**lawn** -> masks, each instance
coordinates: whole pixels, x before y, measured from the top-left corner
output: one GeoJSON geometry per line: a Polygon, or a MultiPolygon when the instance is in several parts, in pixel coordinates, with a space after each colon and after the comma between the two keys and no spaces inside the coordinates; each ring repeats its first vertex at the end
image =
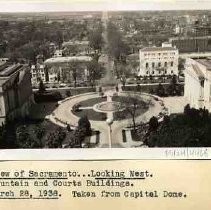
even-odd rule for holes
{"type": "Polygon", "coordinates": [[[85,100],[79,103],[80,106],[83,107],[90,107],[94,106],[94,105],[99,103],[104,102],[106,101],[106,97],[95,97],[97,98],[93,98],[85,100]]]}
{"type": "MultiPolygon", "coordinates": [[[[121,110],[123,111],[118,111],[113,113],[114,121],[116,121],[132,118],[132,115],[126,110],[121,110]]],[[[136,111],[135,116],[137,117],[142,114],[149,108],[145,107],[141,107],[143,106],[139,107],[138,107],[136,111]]],[[[111,99],[114,101],[118,102],[122,102],[124,103],[126,97],[124,96],[115,96],[111,99]]],[[[146,103],[140,99],[140,104],[146,103]]]]}
{"type": "Polygon", "coordinates": [[[72,111],[74,115],[78,116],[79,117],[87,116],[89,120],[101,121],[105,121],[107,118],[107,117],[106,113],[97,112],[92,109],[83,109],[85,110],[73,111],[72,111]]]}
{"type": "Polygon", "coordinates": [[[50,102],[48,103],[37,103],[33,104],[31,108],[29,114],[30,112],[29,118],[32,119],[44,119],[45,117],[45,116],[49,115],[55,110],[57,106],[57,102],[50,102]]]}

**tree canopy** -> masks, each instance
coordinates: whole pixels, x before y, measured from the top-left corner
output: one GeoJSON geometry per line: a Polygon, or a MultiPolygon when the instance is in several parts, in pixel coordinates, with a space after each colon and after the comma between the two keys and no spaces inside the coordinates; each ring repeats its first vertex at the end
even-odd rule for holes
{"type": "MultiPolygon", "coordinates": [[[[158,125],[157,122],[153,129],[151,129],[147,136],[145,140],[148,146],[153,147],[207,147],[211,146],[211,117],[206,109],[196,109],[192,108],[188,105],[184,109],[184,114],[170,116],[170,118],[166,119],[158,125]]],[[[152,125],[152,120],[151,123],[152,125]]]]}

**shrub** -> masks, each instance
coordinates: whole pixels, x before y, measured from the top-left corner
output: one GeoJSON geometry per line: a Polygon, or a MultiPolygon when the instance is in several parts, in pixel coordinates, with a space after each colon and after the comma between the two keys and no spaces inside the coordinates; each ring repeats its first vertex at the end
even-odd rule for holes
{"type": "Polygon", "coordinates": [[[51,92],[46,92],[42,93],[38,92],[34,93],[34,98],[36,103],[47,102],[55,102],[61,100],[62,100],[62,96],[60,92],[58,91],[55,91],[51,92]]]}

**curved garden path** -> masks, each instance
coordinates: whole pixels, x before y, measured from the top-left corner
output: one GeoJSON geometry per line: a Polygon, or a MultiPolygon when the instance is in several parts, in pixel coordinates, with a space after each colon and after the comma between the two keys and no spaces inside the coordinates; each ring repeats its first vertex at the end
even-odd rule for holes
{"type": "MultiPolygon", "coordinates": [[[[99,93],[87,93],[68,98],[60,102],[58,107],[54,111],[51,115],[48,116],[48,119],[57,124],[61,126],[66,126],[66,122],[67,123],[73,126],[77,126],[79,117],[73,114],[71,110],[74,105],[85,100],[99,97],[99,93]]],[[[112,147],[131,147],[140,145],[142,143],[133,141],[128,141],[124,143],[122,137],[122,129],[133,123],[132,122],[132,119],[124,119],[126,120],[114,121],[111,127],[112,127],[111,137],[112,141],[112,147]]],[[[152,100],[152,96],[145,94],[141,94],[143,100],[151,100],[152,104],[146,112],[136,117],[136,122],[146,122],[153,116],[157,116],[161,112],[163,108],[160,102],[153,99],[152,100]]],[[[109,128],[106,121],[98,121],[90,120],[91,126],[94,129],[100,131],[100,140],[99,147],[108,147],[109,143],[109,128]]],[[[118,94],[121,96],[125,96],[126,93],[122,92],[118,94]]],[[[140,97],[140,95],[137,94],[137,97],[140,97]]]]}

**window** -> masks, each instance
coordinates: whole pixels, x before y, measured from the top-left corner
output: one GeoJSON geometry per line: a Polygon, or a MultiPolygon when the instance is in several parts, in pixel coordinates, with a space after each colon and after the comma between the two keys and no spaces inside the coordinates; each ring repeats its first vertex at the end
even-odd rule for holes
{"type": "Polygon", "coordinates": [[[147,74],[150,72],[146,71],[146,75],[147,74]]]}
{"type": "Polygon", "coordinates": [[[154,74],[154,71],[152,71],[152,74],[154,74]]]}
{"type": "Polygon", "coordinates": [[[210,102],[211,100],[211,84],[210,86],[210,102]]]}
{"type": "Polygon", "coordinates": [[[165,70],[165,75],[167,72],[167,70],[165,70]]]}
{"type": "Polygon", "coordinates": [[[173,71],[171,71],[171,74],[173,74],[173,71]]]}
{"type": "Polygon", "coordinates": [[[204,87],[204,80],[201,80],[200,83],[201,83],[201,87],[204,87]]]}
{"type": "Polygon", "coordinates": [[[159,74],[161,74],[161,71],[159,69],[159,74]]]}
{"type": "Polygon", "coordinates": [[[146,68],[150,67],[149,66],[148,62],[147,64],[146,62],[146,68]]]}
{"type": "Polygon", "coordinates": [[[155,67],[155,63],[153,61],[152,66],[153,69],[155,67]]]}
{"type": "Polygon", "coordinates": [[[167,67],[167,62],[166,63],[165,61],[164,66],[167,67]]]}
{"type": "Polygon", "coordinates": [[[173,65],[173,60],[171,63],[171,68],[173,65]]]}
{"type": "Polygon", "coordinates": [[[161,67],[161,63],[159,61],[158,66],[159,67],[161,67]]]}

